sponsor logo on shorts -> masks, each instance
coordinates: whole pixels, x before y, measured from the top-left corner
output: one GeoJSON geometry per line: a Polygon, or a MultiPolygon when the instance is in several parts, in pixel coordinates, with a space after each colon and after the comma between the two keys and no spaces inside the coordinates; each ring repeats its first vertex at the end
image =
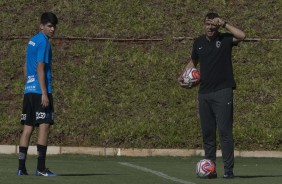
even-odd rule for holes
{"type": "Polygon", "coordinates": [[[41,119],[50,120],[54,120],[54,113],[50,113],[40,112],[36,112],[36,120],[41,119]]]}
{"type": "Polygon", "coordinates": [[[26,120],[26,114],[22,114],[21,116],[21,120],[24,121],[26,120]]]}
{"type": "Polygon", "coordinates": [[[46,115],[46,113],[42,112],[36,112],[36,120],[41,119],[45,119],[46,115]]]}
{"type": "Polygon", "coordinates": [[[53,120],[54,118],[54,113],[46,113],[46,115],[45,119],[48,119],[53,120]]]}
{"type": "Polygon", "coordinates": [[[51,114],[51,119],[54,120],[54,113],[51,114]]]}

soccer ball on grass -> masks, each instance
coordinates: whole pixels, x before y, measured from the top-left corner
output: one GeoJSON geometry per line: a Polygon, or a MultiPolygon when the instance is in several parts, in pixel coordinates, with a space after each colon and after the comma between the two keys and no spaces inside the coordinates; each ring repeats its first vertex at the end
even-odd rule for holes
{"type": "Polygon", "coordinates": [[[196,172],[197,176],[202,177],[200,178],[208,177],[215,172],[216,167],[213,161],[208,159],[203,159],[199,161],[196,166],[196,172]]]}

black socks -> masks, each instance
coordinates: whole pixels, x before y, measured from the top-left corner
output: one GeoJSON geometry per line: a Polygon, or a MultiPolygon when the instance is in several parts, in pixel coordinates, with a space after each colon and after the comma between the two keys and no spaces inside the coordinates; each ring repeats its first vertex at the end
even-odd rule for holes
{"type": "Polygon", "coordinates": [[[20,145],[19,150],[19,168],[17,169],[24,171],[26,170],[26,166],[25,165],[26,159],[28,148],[29,147],[21,147],[20,145]]]}
{"type": "MultiPolygon", "coordinates": [[[[46,158],[47,146],[45,146],[37,144],[37,149],[38,155],[37,160],[38,158],[37,169],[39,171],[44,171],[45,169],[45,162],[46,158]]],[[[26,159],[28,148],[29,147],[24,147],[20,146],[19,149],[19,170],[26,171],[26,167],[25,162],[26,164],[26,159]]]]}
{"type": "Polygon", "coordinates": [[[45,162],[46,158],[47,146],[45,146],[37,144],[38,159],[37,168],[38,171],[44,171],[45,169],[45,162]]]}

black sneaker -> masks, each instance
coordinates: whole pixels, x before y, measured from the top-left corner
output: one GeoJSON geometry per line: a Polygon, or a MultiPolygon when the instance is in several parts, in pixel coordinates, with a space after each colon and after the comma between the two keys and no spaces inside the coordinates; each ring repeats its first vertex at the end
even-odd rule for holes
{"type": "Polygon", "coordinates": [[[208,175],[208,179],[213,179],[217,178],[217,172],[216,171],[208,175]]]}
{"type": "Polygon", "coordinates": [[[225,179],[230,179],[234,178],[234,175],[232,171],[228,171],[230,172],[226,172],[223,177],[225,179]]]}

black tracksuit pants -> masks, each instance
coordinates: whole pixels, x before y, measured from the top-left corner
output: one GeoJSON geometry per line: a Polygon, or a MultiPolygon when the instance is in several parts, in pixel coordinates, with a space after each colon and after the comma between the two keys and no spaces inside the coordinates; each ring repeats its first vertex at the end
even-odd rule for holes
{"type": "Polygon", "coordinates": [[[198,98],[199,102],[199,110],[203,139],[205,154],[205,158],[211,160],[216,161],[216,131],[218,130],[220,141],[221,148],[222,152],[222,157],[224,164],[224,168],[225,172],[233,171],[234,163],[234,152],[233,129],[233,89],[229,88],[228,88],[205,94],[199,94],[198,98]]]}

